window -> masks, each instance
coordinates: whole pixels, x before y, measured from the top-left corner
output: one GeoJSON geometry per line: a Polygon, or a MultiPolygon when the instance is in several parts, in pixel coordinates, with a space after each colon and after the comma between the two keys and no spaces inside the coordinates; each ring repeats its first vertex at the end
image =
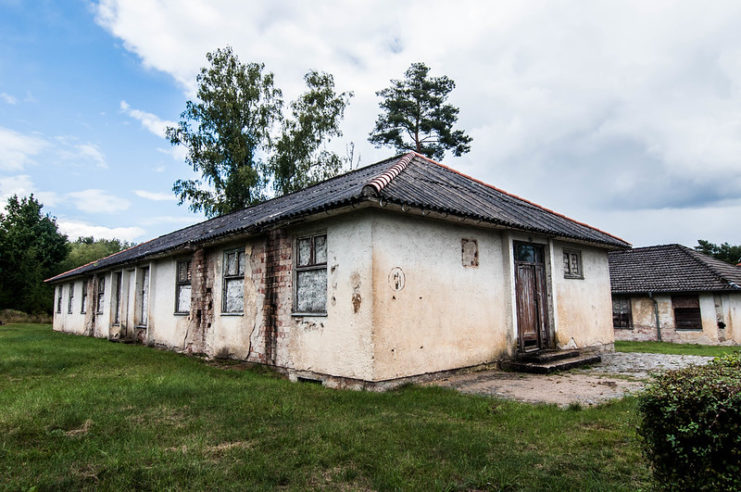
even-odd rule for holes
{"type": "Polygon", "coordinates": [[[191,294],[191,260],[183,260],[176,263],[176,285],[175,312],[181,314],[187,314],[190,312],[191,294]]]}
{"type": "Polygon", "coordinates": [[[672,296],[672,304],[674,312],[676,330],[702,330],[702,323],[698,296],[672,296]]]}
{"type": "Polygon", "coordinates": [[[121,302],[122,276],[122,272],[116,272],[113,277],[114,283],[114,291],[115,295],[114,306],[114,321],[113,319],[114,326],[120,324],[120,312],[121,302]]]}
{"type": "Polygon", "coordinates": [[[68,301],[68,307],[67,311],[69,315],[73,313],[73,308],[74,288],[74,283],[70,283],[68,288],[69,292],[68,301]]]}
{"type": "Polygon", "coordinates": [[[85,279],[82,283],[81,306],[81,314],[85,314],[86,313],[87,305],[87,291],[89,284],[89,280],[85,279]]]}
{"type": "Polygon", "coordinates": [[[148,304],[149,282],[149,267],[140,268],[140,273],[138,283],[137,296],[139,301],[138,306],[139,306],[138,317],[138,326],[144,327],[148,327],[148,304]]]}
{"type": "Polygon", "coordinates": [[[613,314],[613,325],[615,329],[632,329],[632,318],[630,297],[624,297],[614,296],[612,300],[613,314]]]}
{"type": "Polygon", "coordinates": [[[57,302],[56,311],[57,313],[61,313],[62,305],[62,292],[63,288],[61,285],[57,287],[57,302]]]}
{"type": "Polygon", "coordinates": [[[564,278],[583,279],[583,275],[581,257],[581,251],[565,250],[563,251],[564,273],[564,278]]]}
{"type": "Polygon", "coordinates": [[[97,299],[96,310],[97,314],[102,314],[104,309],[105,287],[105,277],[99,277],[97,285],[97,299]]]}
{"type": "Polygon", "coordinates": [[[322,234],[297,239],[296,254],[296,285],[294,310],[298,313],[311,313],[322,314],[326,313],[327,285],[327,255],[326,234],[322,234]]]}
{"type": "Polygon", "coordinates": [[[243,313],[244,295],[244,288],[245,256],[243,250],[232,250],[224,252],[223,285],[223,298],[222,313],[240,314],[243,313]]]}

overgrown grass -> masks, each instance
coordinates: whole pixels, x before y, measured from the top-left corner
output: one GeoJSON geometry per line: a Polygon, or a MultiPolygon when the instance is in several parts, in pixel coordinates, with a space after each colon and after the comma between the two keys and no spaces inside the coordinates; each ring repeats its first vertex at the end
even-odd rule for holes
{"type": "Polygon", "coordinates": [[[711,356],[715,357],[734,352],[741,351],[741,347],[737,346],[720,346],[693,344],[681,344],[664,342],[644,341],[615,341],[615,350],[618,352],[635,352],[686,355],[690,355],[711,356]]]}
{"type": "Polygon", "coordinates": [[[291,383],[261,369],[238,370],[213,367],[200,360],[154,349],[56,333],[47,325],[10,325],[0,327],[0,488],[17,489],[112,489],[286,489],[547,490],[634,490],[648,486],[649,473],[636,441],[636,401],[630,398],[599,407],[562,409],[459,394],[451,390],[411,386],[385,393],[330,390],[316,385],[291,383]]]}

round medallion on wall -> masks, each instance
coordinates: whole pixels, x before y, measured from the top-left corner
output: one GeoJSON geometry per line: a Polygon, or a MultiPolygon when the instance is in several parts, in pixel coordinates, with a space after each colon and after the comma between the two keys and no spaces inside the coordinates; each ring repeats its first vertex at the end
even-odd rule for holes
{"type": "Polygon", "coordinates": [[[393,291],[400,291],[404,288],[405,284],[405,275],[403,271],[400,267],[395,267],[391,269],[388,278],[389,285],[393,291]]]}

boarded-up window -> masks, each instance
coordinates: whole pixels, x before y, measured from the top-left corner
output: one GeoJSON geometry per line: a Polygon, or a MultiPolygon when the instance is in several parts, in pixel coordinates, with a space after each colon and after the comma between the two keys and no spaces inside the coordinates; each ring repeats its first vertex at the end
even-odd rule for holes
{"type": "Polygon", "coordinates": [[[563,250],[564,277],[567,278],[582,279],[583,277],[581,257],[581,252],[572,250],[563,250]]]}
{"type": "Polygon", "coordinates": [[[68,308],[67,313],[68,311],[68,315],[73,313],[73,308],[74,288],[74,283],[70,283],[69,286],[68,308]]]}
{"type": "Polygon", "coordinates": [[[615,329],[632,329],[631,301],[630,303],[630,298],[617,296],[613,296],[612,300],[613,314],[613,325],[615,329]]]}
{"type": "Polygon", "coordinates": [[[672,304],[674,312],[676,330],[702,330],[702,322],[698,296],[672,296],[672,304]]]}
{"type": "Polygon", "coordinates": [[[148,326],[148,315],[149,311],[148,307],[149,285],[149,277],[150,273],[148,267],[145,267],[140,270],[138,290],[139,306],[139,313],[138,311],[139,321],[138,325],[144,327],[148,326]]]}
{"type": "Polygon", "coordinates": [[[122,285],[122,272],[115,272],[113,278],[114,286],[113,290],[114,296],[113,306],[114,312],[114,318],[113,323],[116,325],[120,324],[121,293],[122,285]]]}
{"type": "Polygon", "coordinates": [[[322,234],[297,239],[296,290],[295,311],[299,313],[313,313],[322,314],[326,312],[327,287],[327,253],[326,234],[322,234]]]}
{"type": "Polygon", "coordinates": [[[98,277],[97,289],[96,310],[97,314],[103,314],[105,295],[105,277],[98,277]]]}
{"type": "Polygon", "coordinates": [[[461,241],[462,257],[462,265],[465,267],[478,267],[479,263],[479,259],[478,244],[476,239],[467,239],[463,238],[461,241]]]}
{"type": "Polygon", "coordinates": [[[175,312],[177,313],[186,314],[190,312],[191,296],[191,260],[183,260],[176,263],[176,299],[175,312]]]}
{"type": "Polygon", "coordinates": [[[233,250],[224,252],[223,287],[223,295],[222,312],[239,314],[243,313],[244,305],[244,288],[245,256],[243,250],[233,250]]]}
{"type": "Polygon", "coordinates": [[[87,292],[89,281],[90,280],[86,279],[82,282],[81,305],[81,314],[85,314],[87,309],[87,298],[88,300],[87,292]]]}

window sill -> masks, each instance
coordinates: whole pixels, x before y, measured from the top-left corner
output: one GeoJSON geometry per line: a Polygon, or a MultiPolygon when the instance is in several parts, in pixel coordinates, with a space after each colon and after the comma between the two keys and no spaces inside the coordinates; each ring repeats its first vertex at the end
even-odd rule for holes
{"type": "Polygon", "coordinates": [[[191,313],[187,312],[174,312],[173,314],[176,316],[187,316],[191,313]]]}
{"type": "Polygon", "coordinates": [[[680,332],[701,332],[704,330],[701,328],[675,328],[675,331],[680,332]]]}
{"type": "Polygon", "coordinates": [[[574,279],[583,280],[585,276],[581,275],[564,275],[564,278],[567,279],[574,279]]]}
{"type": "Polygon", "coordinates": [[[320,313],[304,312],[295,312],[290,314],[293,317],[327,317],[327,313],[325,312],[320,313]]]}
{"type": "Polygon", "coordinates": [[[148,326],[147,325],[136,325],[135,329],[146,329],[144,330],[148,329],[148,326]]]}
{"type": "Polygon", "coordinates": [[[220,313],[221,316],[244,316],[244,313],[240,312],[241,313],[220,313]]]}
{"type": "Polygon", "coordinates": [[[616,330],[631,330],[631,331],[635,328],[631,327],[614,327],[616,326],[612,327],[616,330]]]}

